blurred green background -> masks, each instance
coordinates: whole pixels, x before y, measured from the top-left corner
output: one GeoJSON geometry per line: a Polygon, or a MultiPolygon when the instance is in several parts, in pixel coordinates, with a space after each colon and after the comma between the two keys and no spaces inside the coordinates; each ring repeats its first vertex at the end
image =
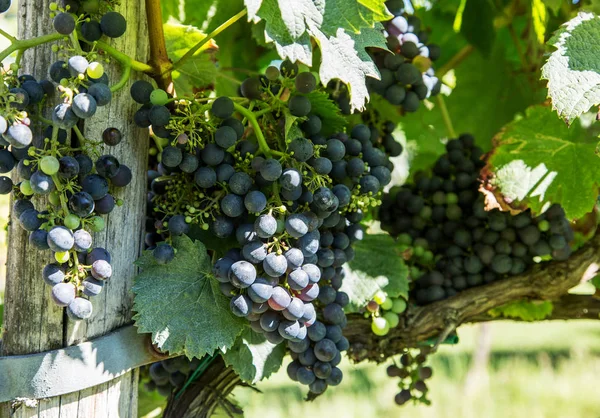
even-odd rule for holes
{"type": "MultiPolygon", "coordinates": [[[[346,361],[342,365],[345,377],[340,386],[332,388],[314,402],[304,402],[305,389],[287,378],[284,365],[280,372],[256,386],[262,394],[248,388],[235,389],[234,396],[248,418],[316,417],[347,418],[375,416],[385,417],[438,418],[509,418],[513,417],[542,418],[600,418],[600,399],[597,388],[600,381],[600,321],[560,321],[531,324],[499,321],[494,323],[462,326],[459,330],[460,343],[455,346],[443,346],[429,361],[435,372],[429,382],[431,406],[417,405],[396,406],[392,400],[398,391],[397,380],[386,376],[385,369],[391,360],[379,367],[371,363],[353,365],[346,361]]],[[[5,273],[6,249],[6,227],[8,220],[8,197],[0,196],[0,306],[2,302],[5,273]]],[[[159,417],[164,399],[156,394],[141,393],[139,416],[159,417]]],[[[0,15],[0,27],[11,33],[16,33],[16,3],[8,14],[0,15]]],[[[0,37],[0,50],[6,47],[6,41],[0,37]]]]}

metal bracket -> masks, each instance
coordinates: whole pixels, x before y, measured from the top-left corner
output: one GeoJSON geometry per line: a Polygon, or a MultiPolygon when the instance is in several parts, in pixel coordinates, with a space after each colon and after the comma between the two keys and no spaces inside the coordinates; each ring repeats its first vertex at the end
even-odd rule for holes
{"type": "Polygon", "coordinates": [[[6,402],[18,398],[38,399],[59,396],[105,383],[122,375],[135,368],[170,357],[155,350],[151,342],[149,334],[139,334],[132,324],[97,338],[77,345],[35,354],[0,357],[0,402],[6,402]]]}

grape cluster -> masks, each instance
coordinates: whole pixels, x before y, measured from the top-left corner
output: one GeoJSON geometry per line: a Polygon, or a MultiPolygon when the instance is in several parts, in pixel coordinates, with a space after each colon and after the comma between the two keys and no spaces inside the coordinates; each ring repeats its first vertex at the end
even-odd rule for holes
{"type": "Polygon", "coordinates": [[[141,106],[134,119],[138,125],[151,128],[157,147],[157,168],[149,171],[149,192],[146,244],[160,264],[174,259],[175,249],[168,243],[174,235],[188,234],[195,225],[218,239],[232,240],[229,251],[215,262],[213,272],[235,315],[247,318],[253,330],[275,345],[286,341],[294,359],[287,369],[291,378],[309,386],[310,392],[316,396],[342,380],[342,372],[336,367],[349,344],[342,332],[346,319],[343,309],[349,302],[347,294],[339,291],[344,275],[342,265],[354,257],[352,243],[362,238],[360,222],[367,211],[380,204],[380,192],[391,180],[391,164],[385,151],[398,155],[403,151],[390,134],[394,127],[389,124],[383,135],[365,125],[356,125],[346,133],[322,136],[323,121],[310,97],[317,87],[316,77],[308,72],[299,72],[298,65],[285,61],[280,68],[269,67],[264,75],[245,80],[240,87],[241,98],[220,97],[215,100],[203,97],[177,99],[141,80],[131,87],[131,95],[141,106]],[[298,134],[293,138],[286,138],[285,122],[292,115],[298,134]],[[252,99],[256,111],[239,105],[252,99]],[[243,118],[256,120],[256,124],[242,124],[243,118]]]}
{"type": "Polygon", "coordinates": [[[111,9],[117,2],[108,0],[61,0],[60,4],[56,3],[51,3],[50,7],[54,14],[54,18],[53,22],[54,28],[58,33],[65,35],[70,35],[76,28],[85,41],[94,42],[99,40],[104,36],[111,38],[119,38],[126,32],[127,24],[125,17],[121,14],[111,9]]]}
{"type": "MultiPolygon", "coordinates": [[[[170,396],[173,391],[181,389],[187,380],[189,375],[199,367],[201,360],[195,358],[191,361],[184,356],[180,356],[153,363],[147,368],[147,375],[148,379],[144,385],[146,390],[151,391],[155,390],[161,395],[165,397],[170,396]]],[[[143,373],[145,374],[145,369],[143,373]]]]}
{"type": "Polygon", "coordinates": [[[394,378],[399,378],[398,386],[401,390],[396,395],[394,399],[395,403],[400,406],[405,404],[412,399],[420,403],[431,404],[427,398],[428,390],[429,390],[425,381],[431,378],[432,374],[432,368],[425,365],[427,357],[431,350],[430,346],[406,352],[400,356],[399,364],[393,364],[389,366],[386,371],[388,376],[394,378]]]}
{"type": "Polygon", "coordinates": [[[384,23],[388,47],[389,51],[376,51],[372,53],[373,58],[378,67],[381,76],[380,80],[369,78],[368,83],[369,91],[380,95],[393,105],[401,106],[405,112],[415,112],[419,107],[420,101],[435,95],[440,91],[441,83],[437,78],[431,65],[440,55],[440,48],[434,44],[427,44],[429,35],[425,30],[421,30],[421,21],[414,15],[398,14],[388,22],[384,23]]]}
{"type": "MultiPolygon", "coordinates": [[[[29,74],[18,75],[19,65],[15,63],[2,76],[0,87],[0,173],[7,174],[16,168],[15,183],[8,176],[0,176],[0,194],[15,193],[13,214],[23,229],[29,232],[29,243],[36,249],[53,251],[54,262],[46,265],[42,272],[43,281],[52,286],[51,297],[59,306],[66,307],[68,316],[75,320],[88,319],[92,313],[92,304],[87,298],[98,295],[112,274],[110,255],[104,248],[94,248],[91,233],[102,231],[105,225],[102,216],[123,203],[110,194],[110,189],[125,187],[132,179],[131,170],[111,155],[100,153],[100,145],[115,146],[121,142],[123,134],[115,127],[105,129],[101,140],[89,140],[79,131],[78,122],[94,116],[98,106],[109,104],[111,93],[102,63],[96,61],[97,52],[72,54],[74,49],[67,39],[53,49],[68,57],[53,64],[48,68],[50,80],[37,80],[29,74]],[[39,107],[59,102],[53,109],[51,121],[39,117],[39,107]]],[[[54,28],[61,33],[71,26],[71,33],[84,17],[77,18],[67,11],[72,9],[52,3],[51,8],[54,13],[54,28]]]]}
{"type": "Polygon", "coordinates": [[[408,251],[405,257],[418,273],[412,294],[418,304],[426,304],[452,296],[465,289],[523,273],[536,262],[550,258],[561,260],[568,258],[572,251],[569,245],[573,238],[573,232],[562,208],[554,204],[540,216],[533,216],[529,210],[514,215],[495,209],[486,211],[483,197],[479,192],[479,171],[483,166],[482,151],[474,145],[474,138],[466,133],[446,144],[447,153],[438,158],[431,175],[419,172],[414,179],[414,184],[404,186],[386,195],[379,212],[382,228],[397,238],[401,251],[408,251]]]}
{"type": "Polygon", "coordinates": [[[389,296],[386,292],[379,290],[374,296],[372,300],[367,303],[365,317],[371,317],[372,321],[371,328],[374,334],[379,336],[383,336],[387,334],[391,328],[397,327],[400,321],[399,315],[403,313],[407,307],[407,301],[400,297],[394,298],[389,296]]]}

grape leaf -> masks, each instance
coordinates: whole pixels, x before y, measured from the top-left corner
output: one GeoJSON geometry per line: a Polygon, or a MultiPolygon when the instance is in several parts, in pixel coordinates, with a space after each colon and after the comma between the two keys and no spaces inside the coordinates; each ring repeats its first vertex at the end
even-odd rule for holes
{"type": "Polygon", "coordinates": [[[179,6],[180,0],[161,0],[160,4],[162,12],[162,17],[164,22],[168,21],[170,17],[174,17],[175,19],[179,19],[179,6]]]}
{"type": "Polygon", "coordinates": [[[543,320],[552,314],[553,309],[553,305],[551,301],[536,302],[522,301],[517,301],[493,309],[487,312],[493,317],[502,317],[520,319],[526,321],[536,321],[543,320]]]}
{"type": "Polygon", "coordinates": [[[239,246],[236,239],[232,236],[225,238],[217,238],[212,231],[203,229],[196,225],[192,225],[189,232],[187,235],[194,241],[198,240],[204,244],[207,250],[214,251],[219,256],[223,256],[228,250],[239,246]]]}
{"type": "Polygon", "coordinates": [[[557,111],[559,116],[569,123],[587,111],[592,107],[600,103],[600,45],[597,41],[600,36],[600,18],[591,13],[582,12],[559,28],[547,43],[556,48],[542,68],[542,78],[547,80],[548,94],[551,99],[553,108],[557,111]]]}
{"type": "Polygon", "coordinates": [[[280,57],[299,62],[311,66],[313,61],[311,39],[315,40],[321,50],[322,62],[319,72],[322,84],[326,84],[335,77],[347,84],[351,93],[351,109],[363,109],[368,97],[365,81],[366,76],[379,78],[379,72],[364,48],[371,47],[386,49],[386,44],[379,21],[386,20],[392,17],[385,7],[383,0],[324,0],[317,3],[311,0],[245,0],[250,20],[258,24],[262,19],[265,23],[265,38],[267,42],[273,42],[280,57]]]}
{"type": "Polygon", "coordinates": [[[246,327],[233,346],[222,355],[226,365],[231,366],[241,379],[247,383],[254,384],[276,372],[280,369],[286,352],[285,344],[273,344],[266,340],[264,336],[254,332],[251,328],[246,327]]]}
{"type": "Polygon", "coordinates": [[[460,29],[461,33],[467,40],[470,43],[481,51],[485,56],[489,56],[492,49],[496,34],[494,26],[495,8],[491,0],[467,0],[462,15],[462,23],[460,29]]]}
{"type": "Polygon", "coordinates": [[[562,204],[568,219],[578,219],[594,209],[600,185],[600,165],[595,153],[597,138],[577,124],[569,128],[555,117],[551,109],[545,106],[534,106],[527,109],[525,118],[510,123],[494,139],[495,148],[488,162],[488,169],[494,173],[493,183],[505,197],[512,201],[524,203],[535,213],[541,212],[550,203],[562,204]]]}
{"type": "Polygon", "coordinates": [[[245,325],[245,320],[234,316],[229,307],[229,300],[221,292],[217,281],[211,278],[211,263],[204,245],[199,241],[193,241],[185,235],[173,239],[173,245],[177,251],[175,259],[165,265],[158,264],[150,251],[145,251],[135,264],[142,269],[135,279],[133,290],[135,294],[134,305],[136,325],[140,333],[152,333],[152,341],[162,350],[172,353],[183,353],[189,358],[198,357],[231,347],[245,325]]]}
{"type": "Polygon", "coordinates": [[[408,298],[408,268],[396,247],[394,239],[386,234],[367,234],[363,240],[354,243],[355,256],[354,260],[344,266],[345,276],[341,290],[349,295],[350,303],[346,309],[351,312],[355,312],[363,308],[368,301],[372,299],[376,292],[382,289],[391,297],[399,297],[408,298]]]}
{"type": "Polygon", "coordinates": [[[546,5],[540,0],[532,0],[531,7],[532,11],[531,11],[534,30],[537,40],[541,44],[543,44],[545,39],[546,26],[547,22],[547,16],[546,5]]]}
{"type": "Polygon", "coordinates": [[[342,132],[346,125],[346,119],[341,114],[339,107],[330,99],[328,94],[323,91],[315,90],[305,96],[309,98],[311,105],[311,113],[318,115],[322,122],[322,127],[321,134],[327,137],[332,134],[338,132],[342,132]]]}
{"type": "Polygon", "coordinates": [[[562,4],[562,0],[543,0],[543,3],[551,10],[554,15],[558,15],[558,13],[560,10],[562,4]]]}
{"type": "MultiPolygon", "coordinates": [[[[193,94],[196,90],[208,87],[215,84],[217,73],[217,69],[215,64],[214,53],[217,48],[216,44],[211,40],[199,50],[172,73],[173,82],[178,95],[188,95],[193,94]]],[[[174,62],[181,58],[188,50],[207,36],[192,26],[176,24],[164,24],[165,39],[168,56],[174,62]]]]}

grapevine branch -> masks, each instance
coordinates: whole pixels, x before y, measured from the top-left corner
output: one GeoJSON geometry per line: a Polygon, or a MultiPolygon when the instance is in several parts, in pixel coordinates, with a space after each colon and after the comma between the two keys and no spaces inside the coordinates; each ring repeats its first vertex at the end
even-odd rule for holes
{"type": "MultiPolygon", "coordinates": [[[[411,306],[403,316],[400,325],[384,337],[377,337],[371,331],[371,321],[358,314],[349,315],[345,334],[350,343],[349,357],[358,362],[367,360],[381,362],[409,347],[416,347],[428,340],[441,341],[443,334],[464,323],[484,322],[511,318],[493,317],[488,313],[493,308],[524,299],[553,301],[553,312],[545,320],[600,319],[600,299],[587,295],[568,295],[568,290],[586,278],[596,273],[600,264],[600,236],[596,235],[588,244],[570,257],[567,261],[549,262],[521,275],[464,291],[453,297],[430,305],[419,307],[411,306]]],[[[220,393],[221,397],[228,395],[236,384],[242,384],[219,357],[196,382],[191,384],[177,401],[170,399],[164,417],[208,417],[220,399],[210,396],[218,386],[226,389],[220,393]]]]}
{"type": "Polygon", "coordinates": [[[150,44],[150,58],[149,63],[154,69],[154,78],[160,88],[170,93],[174,93],[170,67],[172,65],[167,53],[163,27],[162,11],[160,3],[160,0],[146,0],[146,11],[150,44]]]}
{"type": "Polygon", "coordinates": [[[600,312],[600,303],[587,296],[576,297],[567,294],[568,290],[582,281],[583,277],[588,277],[597,273],[600,263],[600,236],[595,236],[589,243],[566,261],[550,262],[539,266],[524,274],[463,291],[451,298],[422,307],[410,307],[402,318],[400,325],[383,338],[374,336],[370,331],[370,321],[357,314],[349,316],[346,335],[351,343],[350,356],[359,361],[366,359],[380,361],[399,352],[404,348],[414,346],[443,332],[450,317],[457,325],[468,322],[479,322],[493,319],[488,313],[490,309],[520,300],[549,300],[556,301],[554,314],[559,319],[589,317],[590,313],[600,312]],[[579,301],[582,306],[576,306],[579,301]]]}

